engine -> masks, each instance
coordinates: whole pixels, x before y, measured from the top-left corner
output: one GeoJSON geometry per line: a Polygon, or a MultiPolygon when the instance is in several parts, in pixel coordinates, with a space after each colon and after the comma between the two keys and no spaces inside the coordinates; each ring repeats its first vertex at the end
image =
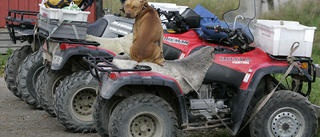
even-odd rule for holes
{"type": "Polygon", "coordinates": [[[217,85],[213,84],[203,84],[200,88],[198,92],[200,93],[198,94],[194,92],[192,93],[193,95],[189,99],[189,110],[192,115],[196,118],[200,118],[202,120],[208,120],[217,119],[216,114],[218,114],[220,118],[224,118],[229,116],[231,113],[230,108],[226,105],[225,104],[226,99],[215,99],[215,95],[219,94],[222,90],[222,86],[217,85]]]}

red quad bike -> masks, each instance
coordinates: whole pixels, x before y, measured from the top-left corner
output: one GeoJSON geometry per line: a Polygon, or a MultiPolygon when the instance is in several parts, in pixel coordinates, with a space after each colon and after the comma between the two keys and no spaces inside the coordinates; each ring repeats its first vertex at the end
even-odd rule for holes
{"type": "MultiPolygon", "coordinates": [[[[183,59],[196,58],[202,56],[198,51],[209,46],[213,47],[215,56],[213,63],[205,73],[201,86],[190,91],[184,91],[183,85],[174,78],[164,74],[152,71],[153,68],[143,65],[139,65],[131,69],[121,69],[114,65],[111,58],[88,57],[83,59],[93,68],[91,74],[100,80],[99,92],[93,107],[94,124],[101,136],[177,136],[178,128],[187,131],[221,127],[227,127],[233,135],[269,137],[274,136],[295,136],[312,137],[317,135],[317,119],[315,111],[306,97],[311,93],[311,85],[315,80],[315,68],[311,58],[303,57],[291,57],[291,62],[284,57],[270,55],[258,48],[254,48],[253,36],[251,32],[254,26],[255,11],[254,0],[240,0],[238,9],[227,12],[222,16],[229,27],[224,29],[220,26],[208,27],[218,32],[226,32],[229,37],[223,39],[223,44],[213,44],[198,37],[194,30],[176,27],[175,31],[184,30],[177,34],[164,34],[164,53],[171,52],[166,57],[172,59],[185,58],[183,59]],[[278,81],[275,76],[283,76],[289,84],[281,84],[282,80],[278,81]],[[308,91],[301,90],[304,85],[308,91]]],[[[184,81],[190,85],[195,82],[190,80],[197,72],[193,72],[186,75],[181,73],[176,75],[183,77],[184,81]]],[[[184,21],[188,20],[182,16],[177,16],[173,18],[179,23],[176,19],[180,18],[184,21]]],[[[167,71],[172,71],[176,68],[171,68],[167,71]]]]}
{"type": "MultiPolygon", "coordinates": [[[[94,41],[65,39],[61,38],[48,38],[42,47],[43,51],[42,57],[43,59],[44,69],[39,75],[36,85],[37,98],[39,101],[43,109],[53,116],[57,116],[57,118],[70,132],[93,132],[95,131],[92,118],[92,106],[94,99],[96,96],[96,88],[99,82],[91,76],[87,65],[81,58],[89,53],[95,56],[116,56],[113,52],[99,47],[100,43],[94,41]]],[[[106,15],[88,26],[87,34],[97,37],[106,38],[117,38],[132,33],[133,20],[113,15],[106,15]]],[[[44,37],[47,35],[38,34],[44,37]]]]}

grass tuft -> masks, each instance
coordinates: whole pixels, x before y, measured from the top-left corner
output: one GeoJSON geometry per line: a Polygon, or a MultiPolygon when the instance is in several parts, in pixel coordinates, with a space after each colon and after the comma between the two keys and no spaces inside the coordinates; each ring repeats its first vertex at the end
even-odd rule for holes
{"type": "Polygon", "coordinates": [[[0,77],[3,77],[4,75],[4,70],[7,59],[9,58],[13,51],[11,48],[8,48],[6,52],[6,55],[0,55],[0,77]]]}

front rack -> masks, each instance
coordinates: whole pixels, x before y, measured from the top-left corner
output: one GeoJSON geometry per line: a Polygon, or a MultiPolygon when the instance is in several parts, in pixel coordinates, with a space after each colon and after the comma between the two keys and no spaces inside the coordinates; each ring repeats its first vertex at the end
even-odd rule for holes
{"type": "MultiPolygon", "coordinates": [[[[302,75],[304,75],[308,76],[308,75],[312,77],[311,80],[307,81],[308,84],[307,93],[302,93],[300,89],[300,91],[297,91],[304,96],[309,96],[311,92],[312,88],[311,90],[311,83],[315,82],[316,80],[316,75],[317,77],[316,71],[317,73],[316,68],[316,67],[313,63],[312,64],[313,60],[312,58],[304,57],[295,57],[293,61],[297,61],[302,62],[300,63],[306,62],[308,66],[306,67],[308,68],[306,73],[302,75]]],[[[269,57],[273,59],[273,60],[280,61],[287,61],[287,58],[285,57],[276,57],[270,54],[269,53],[269,57]]]]}
{"type": "Polygon", "coordinates": [[[122,73],[120,72],[135,71],[150,71],[152,70],[150,66],[144,65],[138,65],[134,67],[136,68],[130,69],[121,69],[116,66],[112,63],[113,57],[113,56],[95,57],[90,54],[87,54],[87,56],[83,57],[83,60],[89,64],[89,69],[92,76],[96,78],[101,82],[102,82],[101,77],[101,75],[99,75],[99,72],[105,72],[100,74],[108,73],[108,78],[112,72],[117,72],[122,73]]]}

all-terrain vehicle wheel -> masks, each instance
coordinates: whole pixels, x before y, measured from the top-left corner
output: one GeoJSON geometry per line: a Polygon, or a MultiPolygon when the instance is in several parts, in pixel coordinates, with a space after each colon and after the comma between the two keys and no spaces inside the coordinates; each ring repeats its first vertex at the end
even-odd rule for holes
{"type": "MultiPolygon", "coordinates": [[[[274,82],[272,77],[269,75],[267,76],[266,76],[262,79],[261,80],[258,85],[256,89],[255,93],[252,97],[251,101],[249,104],[245,114],[242,123],[243,123],[242,127],[249,120],[252,114],[253,112],[254,114],[256,104],[266,95],[272,91],[275,87],[276,82],[274,82]]],[[[242,131],[238,133],[237,137],[248,137],[250,136],[250,132],[249,125],[247,125],[242,131]]]]}
{"type": "Polygon", "coordinates": [[[18,71],[17,78],[17,88],[19,92],[20,92],[22,96],[21,97],[26,103],[36,108],[40,109],[42,107],[37,99],[36,90],[35,91],[36,84],[38,77],[43,69],[44,69],[44,67],[42,63],[42,51],[41,49],[36,52],[28,56],[27,57],[21,64],[18,71]]]}
{"type": "Polygon", "coordinates": [[[138,94],[129,97],[120,102],[114,110],[111,115],[109,123],[109,135],[112,136],[132,137],[145,136],[168,137],[177,136],[177,118],[174,111],[170,105],[163,99],[155,95],[151,94],[138,94]]]}
{"type": "Polygon", "coordinates": [[[52,116],[55,117],[56,115],[54,111],[53,103],[54,101],[54,97],[56,89],[61,81],[68,75],[72,72],[64,70],[62,70],[54,71],[56,70],[51,70],[49,66],[46,66],[40,74],[37,81],[36,86],[37,98],[40,103],[42,108],[52,116]]]}
{"type": "MultiPolygon", "coordinates": [[[[290,91],[276,91],[270,99],[250,123],[250,132],[251,136],[256,137],[268,137],[273,136],[280,137],[287,136],[292,137],[290,136],[305,137],[315,137],[317,133],[317,126],[318,126],[316,113],[310,102],[304,97],[296,92],[290,91]]],[[[257,108],[265,98],[264,98],[259,101],[256,107],[257,108]]]]}
{"type": "Polygon", "coordinates": [[[110,117],[112,112],[117,105],[117,104],[121,102],[124,98],[123,98],[116,96],[115,96],[108,100],[104,99],[100,96],[97,96],[94,103],[93,110],[93,117],[94,125],[99,134],[104,137],[107,136],[108,136],[108,126],[110,117]]]}
{"type": "Polygon", "coordinates": [[[16,97],[21,98],[21,94],[18,92],[16,82],[16,78],[18,70],[19,67],[21,63],[27,56],[33,52],[31,46],[29,45],[25,45],[20,48],[15,50],[8,59],[7,61],[4,70],[4,74],[5,72],[4,78],[8,88],[16,97]]]}
{"type": "Polygon", "coordinates": [[[92,77],[89,71],[85,71],[81,71],[75,72],[71,75],[68,76],[61,82],[56,90],[56,93],[54,99],[54,108],[58,119],[69,131],[74,132],[94,132],[96,131],[94,127],[92,115],[92,109],[94,100],[97,95],[96,93],[96,89],[98,85],[98,81],[92,77]]]}

